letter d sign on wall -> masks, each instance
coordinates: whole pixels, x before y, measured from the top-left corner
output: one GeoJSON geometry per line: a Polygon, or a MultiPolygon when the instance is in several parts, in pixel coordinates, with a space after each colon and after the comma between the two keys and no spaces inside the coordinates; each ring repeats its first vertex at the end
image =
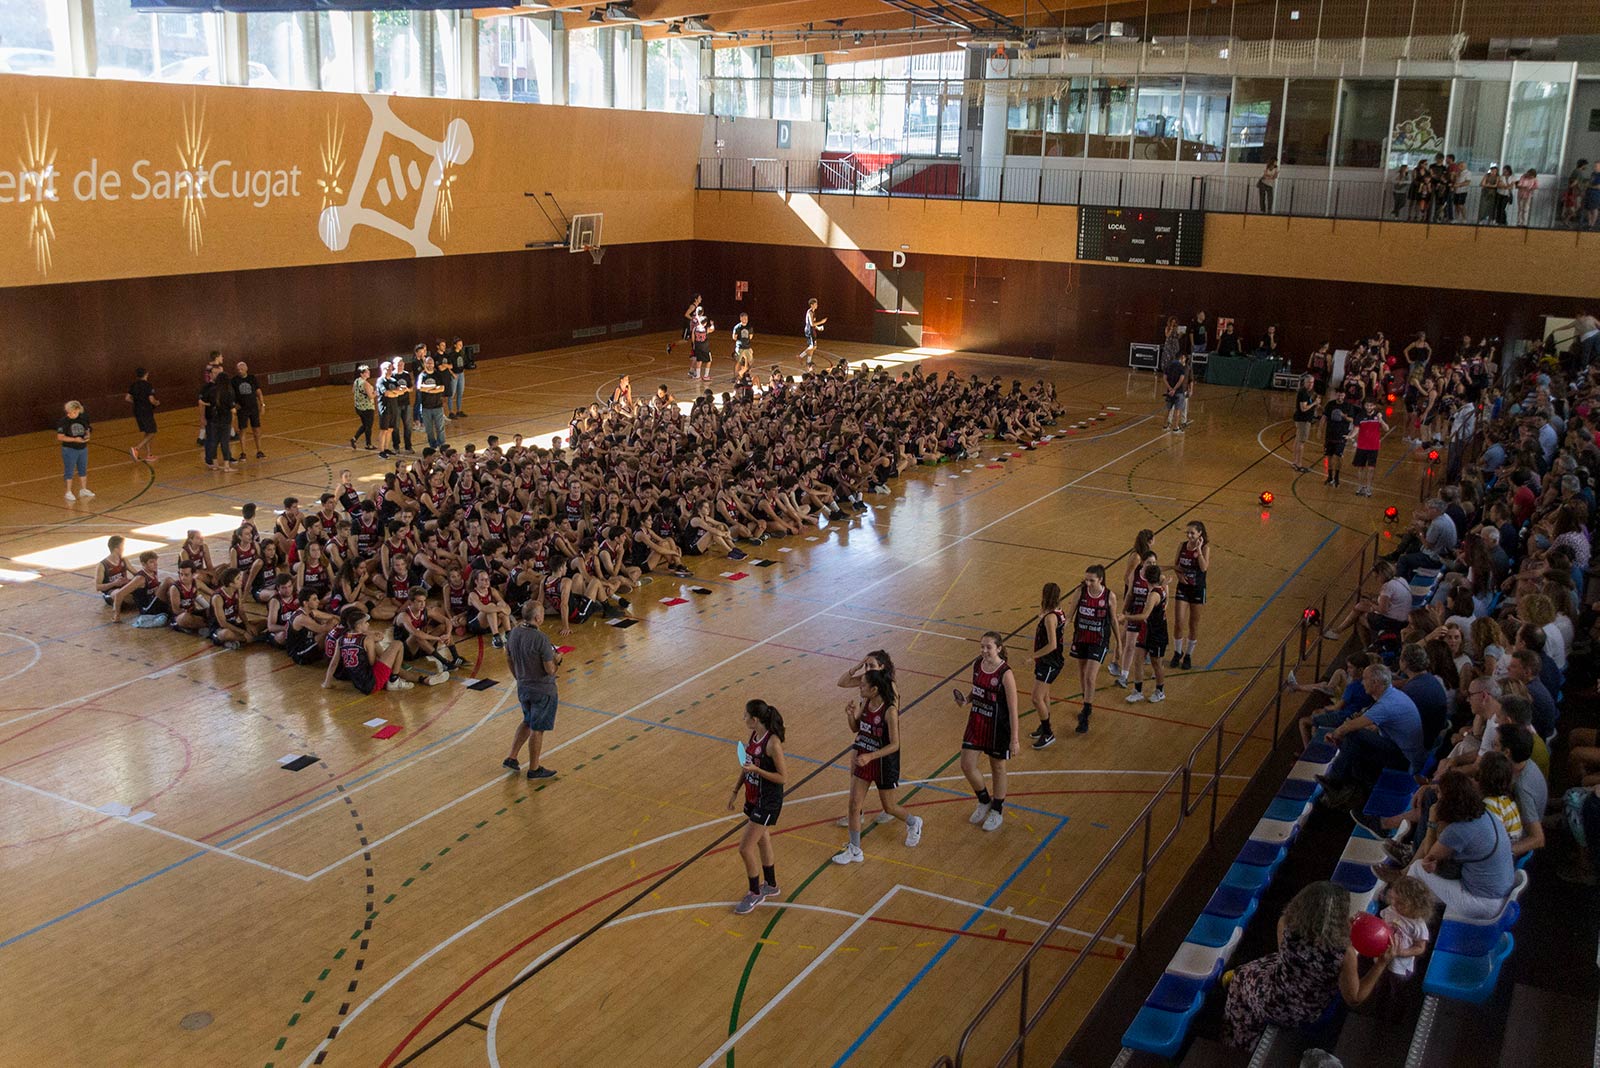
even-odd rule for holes
{"type": "Polygon", "coordinates": [[[906,256],[904,252],[896,250],[892,254],[893,267],[897,269],[905,266],[906,262],[906,256]]]}

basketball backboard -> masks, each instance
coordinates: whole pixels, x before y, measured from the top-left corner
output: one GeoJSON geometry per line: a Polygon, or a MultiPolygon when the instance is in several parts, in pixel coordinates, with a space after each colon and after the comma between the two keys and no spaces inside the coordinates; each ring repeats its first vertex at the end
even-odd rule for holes
{"type": "Polygon", "coordinates": [[[602,245],[602,231],[603,213],[573,214],[569,226],[568,236],[569,251],[574,254],[586,251],[602,245]]]}

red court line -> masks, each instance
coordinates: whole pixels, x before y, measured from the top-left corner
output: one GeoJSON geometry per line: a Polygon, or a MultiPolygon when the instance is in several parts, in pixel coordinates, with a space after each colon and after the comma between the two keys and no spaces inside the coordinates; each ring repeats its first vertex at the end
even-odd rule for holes
{"type": "MultiPolygon", "coordinates": [[[[380,1064],[378,1068],[389,1068],[432,1020],[480,979],[518,952],[560,925],[624,891],[665,874],[684,862],[679,861],[656,870],[604,893],[551,922],[502,953],[462,982],[431,1010],[405,1035],[380,1064]]],[[[1031,791],[1008,794],[1008,798],[1013,797],[1076,794],[1148,794],[1153,790],[1126,789],[1118,790],[1084,789],[1076,790],[1065,789],[1049,791],[1031,791]]],[[[780,835],[824,824],[831,824],[838,816],[834,816],[783,828],[773,834],[780,835]]],[[[924,807],[970,801],[965,795],[912,803],[906,807],[924,807]]],[[[709,851],[708,856],[738,849],[737,844],[728,844],[709,851]]],[[[929,927],[925,929],[967,935],[973,932],[950,931],[943,928],[929,927]]],[[[1033,943],[1012,939],[1003,940],[1027,946],[1033,943]]],[[[995,936],[976,936],[994,940],[995,936]]],[[[923,926],[906,922],[906,926],[923,926]]]]}

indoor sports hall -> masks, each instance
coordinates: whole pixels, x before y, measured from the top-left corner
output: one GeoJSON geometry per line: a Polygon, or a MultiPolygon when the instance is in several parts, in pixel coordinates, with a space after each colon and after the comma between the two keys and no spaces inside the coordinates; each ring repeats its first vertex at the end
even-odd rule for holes
{"type": "Polygon", "coordinates": [[[0,1064],[245,1066],[1226,1065],[1598,1065],[1600,769],[1593,536],[1600,457],[1600,77],[1586,5],[1353,0],[1090,3],[653,0],[459,9],[434,0],[5,0],[0,5],[0,359],[10,414],[0,458],[0,1064]]]}

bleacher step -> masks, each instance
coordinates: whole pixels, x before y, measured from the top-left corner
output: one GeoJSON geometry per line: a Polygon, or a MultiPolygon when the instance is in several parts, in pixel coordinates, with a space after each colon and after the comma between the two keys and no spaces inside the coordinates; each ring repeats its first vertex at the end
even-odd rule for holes
{"type": "Polygon", "coordinates": [[[1190,1044],[1178,1068],[1242,1068],[1249,1062],[1249,1054],[1233,1050],[1218,1041],[1202,1037],[1196,1037],[1190,1044]]]}
{"type": "Polygon", "coordinates": [[[1386,1022],[1375,1016],[1352,1012],[1347,1015],[1339,1034],[1334,1053],[1347,1068],[1403,1068],[1415,1023],[1414,1014],[1401,1023],[1386,1022]]]}
{"type": "Polygon", "coordinates": [[[1583,1064],[1594,1044],[1595,1008],[1592,1002],[1524,984],[1517,984],[1513,990],[1510,1009],[1504,1028],[1504,1039],[1498,1063],[1499,1068],[1526,1068],[1531,1065],[1583,1064]]]}

